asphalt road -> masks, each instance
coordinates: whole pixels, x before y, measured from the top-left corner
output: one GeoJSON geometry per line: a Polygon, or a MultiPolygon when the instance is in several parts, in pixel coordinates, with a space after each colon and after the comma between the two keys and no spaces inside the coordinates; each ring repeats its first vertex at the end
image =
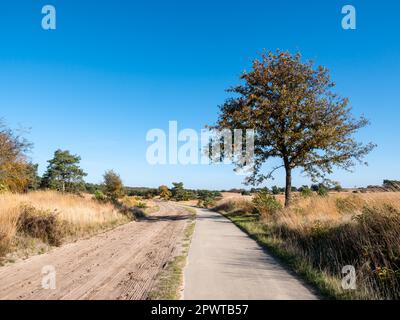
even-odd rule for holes
{"type": "Polygon", "coordinates": [[[215,300],[228,299],[236,300],[241,299],[302,300],[318,299],[317,295],[298,278],[279,264],[272,256],[267,253],[254,241],[238,228],[229,220],[217,213],[202,209],[198,209],[196,226],[188,256],[188,263],[185,269],[184,282],[184,299],[190,300],[199,299],[211,299],[215,300]]]}

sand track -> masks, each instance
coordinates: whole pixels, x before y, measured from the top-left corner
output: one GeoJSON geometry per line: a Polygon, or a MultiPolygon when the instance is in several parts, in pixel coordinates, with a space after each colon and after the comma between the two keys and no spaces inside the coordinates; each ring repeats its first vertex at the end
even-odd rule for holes
{"type": "Polygon", "coordinates": [[[179,252],[179,243],[182,238],[186,224],[190,215],[186,210],[174,204],[159,202],[160,211],[143,220],[126,224],[115,229],[95,236],[91,238],[63,245],[43,255],[35,256],[23,261],[4,267],[0,268],[0,299],[146,299],[149,293],[153,289],[157,276],[169,260],[179,252]],[[42,289],[42,268],[49,265],[54,266],[56,273],[56,289],[42,289]]]}

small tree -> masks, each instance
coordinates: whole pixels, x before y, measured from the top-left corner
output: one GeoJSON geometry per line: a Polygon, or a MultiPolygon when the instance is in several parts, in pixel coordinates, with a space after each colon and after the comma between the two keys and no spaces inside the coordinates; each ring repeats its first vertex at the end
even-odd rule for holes
{"type": "Polygon", "coordinates": [[[10,129],[6,127],[0,119],[0,191],[5,191],[20,192],[27,191],[31,183],[33,182],[31,172],[33,168],[29,162],[26,153],[31,147],[31,144],[25,139],[20,136],[10,129]]]}
{"type": "Polygon", "coordinates": [[[103,181],[104,191],[107,197],[114,201],[115,201],[120,198],[124,195],[124,187],[121,179],[119,175],[112,170],[110,170],[105,172],[103,176],[104,182],[103,181]]]}
{"type": "MultiPolygon", "coordinates": [[[[246,183],[254,185],[272,177],[276,169],[284,168],[286,175],[285,200],[285,206],[290,206],[291,200],[292,170],[299,167],[314,180],[321,179],[332,172],[334,166],[347,170],[351,169],[355,165],[355,161],[361,162],[363,157],[373,148],[373,144],[364,145],[355,141],[352,134],[369,123],[365,118],[356,119],[351,116],[351,109],[348,105],[348,100],[340,97],[332,91],[334,84],[330,79],[327,69],[321,66],[315,69],[312,62],[302,62],[300,53],[293,55],[288,52],[266,53],[253,62],[252,71],[244,72],[241,78],[244,83],[228,90],[237,96],[227,100],[220,108],[220,115],[214,129],[255,129],[254,168],[252,174],[246,179],[246,183]],[[261,173],[263,164],[271,158],[281,158],[281,164],[273,168],[265,174],[261,173]]],[[[244,165],[238,162],[239,167],[244,165]]]]}
{"type": "Polygon", "coordinates": [[[174,199],[177,201],[183,201],[188,200],[189,197],[186,190],[185,190],[182,182],[173,182],[173,187],[171,190],[173,199],[174,199]]]}
{"type": "Polygon", "coordinates": [[[38,174],[38,164],[28,163],[27,168],[27,174],[28,184],[26,188],[26,190],[37,190],[40,186],[41,182],[41,178],[38,174]]]}
{"type": "Polygon", "coordinates": [[[342,186],[338,183],[335,183],[333,189],[334,190],[337,192],[339,192],[343,191],[343,190],[342,186]]]}
{"type": "Polygon", "coordinates": [[[168,188],[167,186],[163,185],[162,184],[159,188],[159,195],[161,199],[168,200],[172,197],[172,193],[171,192],[168,188]]]}
{"type": "Polygon", "coordinates": [[[267,191],[263,190],[254,195],[252,202],[254,206],[260,214],[260,215],[264,216],[268,216],[276,214],[278,211],[282,209],[282,205],[281,204],[274,196],[270,195],[267,191]]]}
{"type": "Polygon", "coordinates": [[[280,189],[276,186],[274,186],[276,185],[272,186],[272,190],[271,188],[272,194],[277,195],[280,193],[280,189]]]}
{"type": "Polygon", "coordinates": [[[221,197],[221,193],[217,191],[202,190],[198,190],[197,193],[198,204],[196,204],[200,207],[209,208],[209,207],[214,205],[217,199],[221,197]]]}
{"type": "Polygon", "coordinates": [[[319,190],[320,186],[320,184],[312,184],[311,186],[311,190],[315,192],[317,192],[319,190]]]}
{"type": "Polygon", "coordinates": [[[84,182],[83,178],[87,175],[79,166],[80,160],[81,160],[80,156],[71,154],[68,150],[61,150],[59,149],[55,151],[53,159],[48,161],[49,164],[46,171],[43,176],[41,184],[42,187],[47,188],[54,189],[63,192],[76,192],[80,191],[84,189],[84,182]]]}
{"type": "Polygon", "coordinates": [[[322,197],[324,197],[328,195],[329,190],[325,185],[321,184],[320,183],[318,190],[317,189],[317,194],[322,197]]]}

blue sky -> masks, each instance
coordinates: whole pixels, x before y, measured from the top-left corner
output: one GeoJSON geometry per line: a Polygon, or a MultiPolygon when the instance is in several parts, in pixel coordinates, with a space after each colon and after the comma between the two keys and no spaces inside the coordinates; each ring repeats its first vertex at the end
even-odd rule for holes
{"type": "MultiPolygon", "coordinates": [[[[400,26],[400,3],[396,1],[271,1],[267,0],[229,1],[118,1],[41,1],[17,0],[0,2],[0,114],[12,128],[31,128],[27,137],[35,144],[30,157],[39,164],[41,173],[46,168],[46,162],[57,148],[68,149],[82,157],[82,166],[89,174],[87,180],[98,183],[105,169],[114,169],[120,173],[125,183],[134,186],[156,186],[181,180],[191,188],[228,188],[241,186],[242,177],[234,175],[230,166],[149,166],[145,157],[148,144],[145,139],[147,131],[154,128],[167,129],[169,120],[178,120],[179,129],[190,128],[198,130],[215,121],[219,106],[227,96],[225,88],[238,83],[238,76],[263,49],[274,50],[278,48],[302,52],[303,56],[329,68],[338,93],[350,98],[355,116],[363,114],[371,120],[371,125],[358,133],[359,141],[377,143],[378,147],[367,157],[369,167],[359,167],[351,174],[338,170],[331,177],[348,187],[381,183],[384,178],[400,179],[400,152],[398,147],[400,50],[399,36],[400,26]],[[41,28],[41,7],[47,4],[55,5],[57,12],[57,30],[46,31],[41,28]],[[353,4],[357,11],[357,30],[341,29],[341,7],[346,4],[353,4]]],[[[297,171],[293,183],[299,185],[311,182],[297,171]]],[[[284,184],[282,172],[278,172],[275,180],[266,184],[284,184]]]]}

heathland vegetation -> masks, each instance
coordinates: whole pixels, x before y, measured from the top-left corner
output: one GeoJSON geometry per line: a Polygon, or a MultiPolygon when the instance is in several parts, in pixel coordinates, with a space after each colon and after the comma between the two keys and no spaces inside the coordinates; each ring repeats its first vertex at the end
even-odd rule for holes
{"type": "Polygon", "coordinates": [[[0,122],[0,258],[20,251],[25,256],[43,251],[49,246],[57,246],[63,242],[129,222],[144,215],[146,210],[157,210],[157,206],[148,207],[154,197],[161,200],[182,202],[204,208],[212,208],[224,214],[263,246],[279,257],[316,287],[327,297],[343,299],[400,299],[400,192],[400,182],[396,180],[384,180],[383,185],[356,189],[343,189],[339,183],[326,179],[336,166],[348,171],[374,148],[373,143],[363,144],[355,140],[354,134],[369,122],[365,118],[353,118],[347,99],[342,98],[333,92],[334,85],[325,67],[314,67],[311,62],[301,62],[301,56],[279,51],[262,55],[261,59],[254,61],[252,70],[242,75],[243,84],[230,89],[236,96],[223,104],[215,129],[255,129],[254,170],[246,181],[253,189],[232,189],[227,200],[223,191],[185,189],[183,182],[173,182],[172,186],[162,185],[157,188],[125,187],[121,178],[114,170],[105,171],[102,183],[97,184],[85,182],[86,173],[80,166],[81,157],[66,150],[56,150],[43,175],[39,177],[37,164],[32,163],[27,154],[33,145],[0,122]],[[285,172],[285,186],[268,188],[259,186],[281,167],[285,172]],[[297,187],[292,185],[292,171],[301,168],[311,178],[313,185],[297,187]],[[344,266],[352,266],[356,274],[355,286],[348,288],[342,283],[344,266]],[[264,164],[273,157],[282,163],[264,174],[264,164]]]}
{"type": "Polygon", "coordinates": [[[266,247],[318,288],[327,297],[342,299],[400,299],[400,193],[390,192],[361,193],[345,192],[333,192],[322,196],[312,190],[310,193],[295,193],[291,207],[284,207],[284,197],[262,192],[258,193],[250,200],[236,199],[220,202],[214,209],[224,214],[262,245],[266,247]],[[349,289],[342,287],[343,267],[348,265],[353,266],[356,272],[355,288],[349,289]]]}
{"type": "Polygon", "coordinates": [[[11,255],[8,261],[21,256],[26,256],[46,250],[50,246],[57,246],[63,242],[98,232],[128,222],[157,210],[158,206],[147,200],[157,197],[164,200],[179,201],[197,200],[202,207],[207,207],[213,204],[220,194],[216,191],[185,189],[182,182],[177,182],[170,188],[164,185],[157,188],[136,188],[124,186],[121,177],[113,170],[106,171],[103,176],[103,182],[98,184],[88,183],[83,180],[87,175],[80,166],[81,157],[66,150],[57,149],[42,176],[38,175],[38,165],[31,163],[27,154],[33,145],[2,123],[0,129],[0,259],[11,255]]]}
{"type": "Polygon", "coordinates": [[[11,260],[16,256],[28,256],[35,253],[39,253],[51,246],[56,246],[66,241],[98,232],[131,221],[144,214],[146,210],[155,210],[156,206],[150,207],[138,197],[129,197],[119,175],[111,170],[105,172],[103,183],[97,184],[85,183],[84,178],[86,174],[79,165],[81,158],[77,155],[72,154],[67,150],[56,150],[52,159],[48,161],[47,169],[41,178],[38,174],[38,165],[30,163],[27,153],[32,146],[28,141],[1,123],[0,130],[0,260],[10,253],[14,253],[11,260]]]}
{"type": "MultiPolygon", "coordinates": [[[[341,97],[333,91],[335,85],[330,79],[328,70],[321,66],[314,68],[313,62],[301,62],[301,55],[278,51],[264,54],[253,62],[252,69],[241,76],[242,84],[230,89],[235,95],[221,106],[219,118],[213,128],[250,128],[255,130],[254,170],[245,182],[255,186],[272,177],[274,172],[282,167],[285,171],[286,183],[285,188],[253,189],[255,193],[252,198],[233,199],[221,202],[215,207],[260,243],[285,261],[295,270],[316,286],[326,296],[335,298],[386,299],[400,299],[400,194],[392,192],[382,193],[366,192],[377,188],[372,186],[364,189],[343,192],[339,184],[329,180],[327,176],[336,167],[349,171],[357,163],[363,163],[363,158],[375,147],[371,143],[363,144],[355,140],[354,134],[369,122],[363,118],[356,119],[351,113],[348,99],[341,97]],[[292,170],[301,168],[315,184],[297,189],[292,186],[292,170]],[[280,159],[281,164],[264,173],[264,164],[272,158],[280,159]],[[353,279],[344,276],[351,276],[348,270],[354,270],[353,279]]],[[[385,180],[382,188],[398,192],[399,186],[397,181],[385,180]]]]}

